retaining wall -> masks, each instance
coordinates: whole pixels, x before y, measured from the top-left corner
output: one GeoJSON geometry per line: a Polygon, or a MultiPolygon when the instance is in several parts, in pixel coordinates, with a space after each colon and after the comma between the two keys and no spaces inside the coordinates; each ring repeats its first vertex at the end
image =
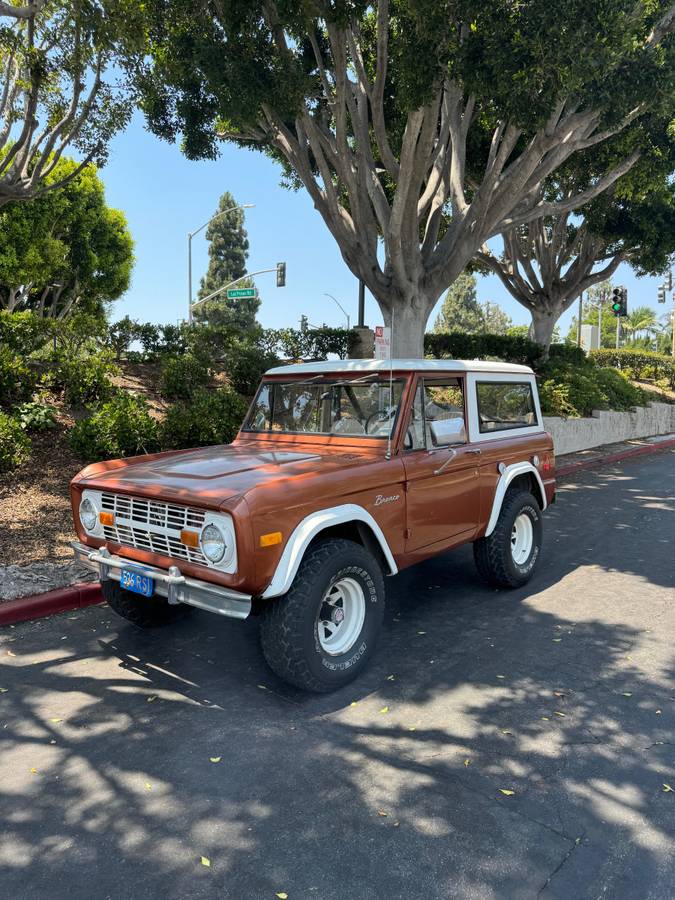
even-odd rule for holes
{"type": "Polygon", "coordinates": [[[576,418],[544,417],[545,428],[553,435],[556,456],[632,439],[675,433],[675,405],[653,402],[644,407],[637,407],[627,412],[603,411],[594,411],[591,418],[576,418]]]}

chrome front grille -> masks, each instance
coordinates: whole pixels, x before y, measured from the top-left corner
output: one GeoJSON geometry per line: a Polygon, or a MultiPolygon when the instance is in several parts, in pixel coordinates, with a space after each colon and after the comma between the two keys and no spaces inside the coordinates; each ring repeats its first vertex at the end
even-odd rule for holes
{"type": "Polygon", "coordinates": [[[180,541],[180,530],[201,531],[205,517],[204,511],[175,504],[118,494],[103,492],[101,496],[101,510],[114,514],[114,525],[103,525],[104,538],[114,543],[200,564],[208,564],[200,548],[190,548],[180,541]]]}

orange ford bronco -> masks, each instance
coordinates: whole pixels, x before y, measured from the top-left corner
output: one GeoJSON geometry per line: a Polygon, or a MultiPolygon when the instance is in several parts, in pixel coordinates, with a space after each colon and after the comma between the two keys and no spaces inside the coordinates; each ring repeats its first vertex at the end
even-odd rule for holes
{"type": "Polygon", "coordinates": [[[477,570],[488,583],[510,589],[530,579],[542,549],[542,513],[553,500],[555,489],[553,443],[543,427],[535,379],[530,368],[503,363],[444,360],[348,360],[275,367],[266,373],[240,432],[232,444],[151,455],[90,465],[72,480],[71,496],[78,541],[73,544],[76,557],[99,573],[105,598],[115,611],[140,627],[170,622],[194,607],[237,618],[260,616],[262,652],[272,669],[289,682],[307,690],[331,691],[358,675],[372,656],[384,614],[384,577],[453,547],[472,541],[477,570]]]}

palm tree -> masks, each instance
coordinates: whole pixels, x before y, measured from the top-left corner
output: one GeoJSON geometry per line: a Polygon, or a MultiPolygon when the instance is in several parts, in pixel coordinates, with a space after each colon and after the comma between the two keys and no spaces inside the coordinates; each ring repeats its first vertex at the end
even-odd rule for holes
{"type": "Polygon", "coordinates": [[[639,333],[643,333],[646,338],[650,335],[657,329],[657,319],[655,311],[647,306],[639,306],[634,309],[627,318],[622,321],[622,327],[634,340],[639,333]]]}

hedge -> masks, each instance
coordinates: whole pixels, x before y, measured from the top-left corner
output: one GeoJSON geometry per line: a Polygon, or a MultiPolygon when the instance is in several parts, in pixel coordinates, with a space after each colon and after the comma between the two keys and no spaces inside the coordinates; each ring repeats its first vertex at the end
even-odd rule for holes
{"type": "Polygon", "coordinates": [[[590,352],[589,357],[599,366],[617,368],[636,380],[641,380],[667,383],[671,389],[675,389],[675,358],[651,351],[627,349],[598,349],[590,352]]]}

